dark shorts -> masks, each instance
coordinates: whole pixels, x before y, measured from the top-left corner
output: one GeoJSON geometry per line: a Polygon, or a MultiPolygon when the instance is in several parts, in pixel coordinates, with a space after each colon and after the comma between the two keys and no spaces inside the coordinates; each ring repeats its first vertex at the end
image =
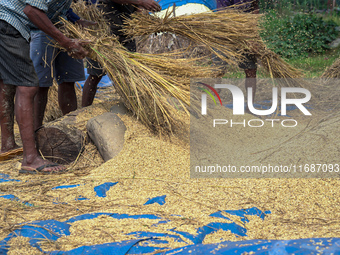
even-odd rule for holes
{"type": "Polygon", "coordinates": [[[87,58],[87,74],[95,76],[100,77],[106,74],[102,67],[98,62],[91,59],[87,58]]]}
{"type": "Polygon", "coordinates": [[[245,70],[252,69],[257,69],[257,60],[255,54],[247,53],[246,53],[242,55],[246,58],[240,63],[239,62],[239,67],[242,69],[247,69],[245,70]]]}
{"type": "Polygon", "coordinates": [[[99,3],[102,3],[98,7],[104,12],[104,16],[108,23],[110,27],[111,33],[116,35],[121,43],[130,51],[135,52],[136,50],[136,46],[134,40],[127,38],[125,34],[120,30],[123,28],[124,20],[126,19],[130,19],[132,13],[138,10],[134,5],[130,4],[119,4],[112,1],[104,1],[100,0],[99,3]]]}
{"type": "Polygon", "coordinates": [[[23,86],[33,87],[38,86],[39,81],[34,68],[33,63],[30,57],[30,47],[29,43],[15,28],[5,21],[0,20],[0,80],[3,80],[4,84],[8,85],[23,86]]]}
{"type": "Polygon", "coordinates": [[[52,86],[54,78],[58,84],[66,82],[74,82],[81,81],[85,80],[85,77],[83,60],[75,59],[68,55],[68,53],[56,48],[51,45],[52,37],[47,36],[44,32],[40,31],[31,33],[30,56],[32,60],[37,74],[39,79],[39,87],[48,87],[52,86]]]}
{"type": "MultiPolygon", "coordinates": [[[[244,57],[243,61],[238,64],[239,68],[247,70],[252,69],[257,69],[257,62],[256,55],[251,53],[243,53],[243,57],[244,57]]],[[[222,70],[226,70],[228,64],[216,55],[213,55],[212,58],[213,65],[214,65],[222,70]]],[[[218,51],[221,55],[222,53],[218,51]]]]}
{"type": "MultiPolygon", "coordinates": [[[[123,25],[124,18],[129,18],[132,13],[136,11],[136,9],[133,5],[129,4],[125,5],[126,4],[121,4],[115,3],[111,1],[104,1],[100,0],[98,7],[105,13],[104,15],[110,26],[111,33],[117,36],[119,41],[128,51],[132,52],[136,52],[136,43],[134,39],[129,39],[120,31],[123,25]]],[[[88,58],[87,69],[88,74],[100,77],[101,76],[105,75],[105,71],[104,71],[99,63],[88,58]]]]}

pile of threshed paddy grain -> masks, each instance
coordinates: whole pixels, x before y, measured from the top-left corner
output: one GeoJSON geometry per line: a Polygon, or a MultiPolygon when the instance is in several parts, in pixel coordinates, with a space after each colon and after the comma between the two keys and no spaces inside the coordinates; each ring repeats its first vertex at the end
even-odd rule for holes
{"type": "MultiPolygon", "coordinates": [[[[188,130],[184,130],[181,138],[172,136],[170,141],[168,136],[161,137],[154,134],[133,117],[125,115],[121,117],[127,128],[124,148],[117,157],[92,170],[85,175],[78,171],[73,171],[60,176],[42,176],[38,179],[31,176],[15,176],[9,166],[7,173],[22,182],[9,182],[0,184],[0,191],[13,194],[22,200],[33,203],[34,207],[23,206],[20,202],[1,199],[1,224],[0,241],[21,222],[52,219],[63,221],[77,215],[95,212],[103,212],[135,215],[154,214],[162,219],[116,219],[106,216],[101,216],[95,219],[78,221],[71,224],[70,235],[61,237],[55,242],[41,240],[44,251],[61,250],[68,250],[85,245],[91,245],[139,238],[137,236],[126,234],[138,231],[157,233],[173,234],[172,229],[195,234],[198,228],[213,222],[234,223],[247,229],[247,237],[236,236],[229,231],[221,231],[208,235],[202,243],[216,243],[226,240],[279,239],[291,239],[339,236],[338,208],[339,204],[339,179],[287,179],[283,178],[269,179],[219,179],[215,178],[199,179],[189,179],[190,154],[188,130]],[[271,210],[270,214],[263,220],[256,216],[248,216],[249,222],[244,224],[239,217],[226,214],[230,220],[208,216],[216,211],[250,208],[254,206],[264,211],[271,210]],[[105,182],[119,182],[107,192],[107,198],[96,197],[94,187],[105,182]],[[166,194],[166,203],[162,205],[157,204],[145,205],[149,198],[166,194]],[[53,186],[81,184],[77,187],[65,190],[52,190],[53,186]],[[79,201],[74,199],[80,196],[90,199],[79,201]]],[[[339,136],[336,131],[340,120],[339,113],[325,118],[326,111],[318,112],[311,111],[320,118],[312,123],[305,117],[298,118],[299,126],[295,129],[274,129],[269,126],[259,129],[244,128],[228,129],[225,139],[218,142],[231,148],[228,159],[250,164],[279,162],[283,164],[313,162],[330,162],[335,159],[339,149],[339,136]]],[[[18,254],[29,247],[25,238],[11,240],[11,254],[18,254]]],[[[174,248],[188,245],[192,242],[181,235],[186,243],[167,237],[159,237],[169,242],[166,247],[174,248]]],[[[206,126],[204,130],[207,141],[213,137],[206,126]]],[[[244,115],[246,121],[255,117],[251,115],[244,115]]],[[[217,109],[231,114],[231,109],[217,109]]],[[[329,95],[324,94],[323,99],[327,99],[329,95]]],[[[33,254],[41,254],[36,250],[33,254]]],[[[7,169],[4,164],[1,169],[7,169]]]]}

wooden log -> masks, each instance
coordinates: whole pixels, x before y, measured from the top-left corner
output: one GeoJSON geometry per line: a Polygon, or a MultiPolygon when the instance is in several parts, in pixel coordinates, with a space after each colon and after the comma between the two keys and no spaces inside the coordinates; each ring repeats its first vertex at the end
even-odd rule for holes
{"type": "Polygon", "coordinates": [[[56,163],[64,164],[68,164],[76,160],[83,149],[85,144],[87,135],[86,130],[86,125],[89,119],[107,112],[109,112],[111,107],[119,101],[110,99],[110,100],[84,108],[79,109],[66,115],[63,117],[51,122],[46,123],[36,131],[36,144],[37,148],[44,157],[56,163]]]}
{"type": "Polygon", "coordinates": [[[81,131],[76,128],[75,121],[75,116],[65,116],[64,118],[58,119],[43,126],[36,131],[36,141],[38,149],[44,157],[49,159],[54,162],[63,164],[67,164],[73,162],[78,156],[81,153],[85,143],[85,137],[81,131]]]}

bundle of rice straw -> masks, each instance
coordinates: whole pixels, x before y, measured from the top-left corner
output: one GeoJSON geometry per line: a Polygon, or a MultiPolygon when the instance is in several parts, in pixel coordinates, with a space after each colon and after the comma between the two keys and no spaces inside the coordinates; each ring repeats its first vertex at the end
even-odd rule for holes
{"type": "MultiPolygon", "coordinates": [[[[61,21],[65,24],[64,33],[69,37],[91,41],[86,47],[90,52],[89,56],[100,63],[104,68],[115,85],[116,89],[125,105],[135,114],[139,120],[154,131],[171,131],[175,125],[180,123],[177,117],[179,112],[169,103],[168,99],[172,97],[177,98],[181,107],[188,113],[185,106],[190,106],[190,77],[213,77],[215,70],[209,66],[205,67],[196,64],[197,59],[180,59],[173,56],[177,54],[160,54],[154,55],[148,54],[132,53],[126,50],[118,41],[115,36],[106,33],[102,31],[96,32],[92,29],[83,29],[78,26],[64,20],[61,21]]],[[[92,11],[99,15],[96,8],[92,8],[92,11]]],[[[91,19],[98,22],[98,20],[91,19]]]]}
{"type": "Polygon", "coordinates": [[[297,69],[290,65],[286,62],[278,55],[266,47],[263,42],[260,48],[254,49],[254,53],[255,53],[258,60],[260,60],[261,64],[269,74],[271,78],[276,78],[278,82],[277,84],[284,86],[284,85],[289,86],[304,86],[305,82],[301,79],[303,76],[301,70],[297,69]]]}
{"type": "Polygon", "coordinates": [[[132,37],[148,35],[156,33],[168,32],[188,38],[195,43],[204,45],[214,54],[229,64],[234,64],[243,59],[242,53],[249,48],[248,45],[250,41],[255,42],[259,41],[259,36],[256,16],[247,14],[234,10],[226,9],[226,10],[215,12],[211,12],[171,17],[172,13],[170,11],[162,18],[144,13],[139,13],[133,14],[131,19],[126,19],[124,23],[124,28],[122,31],[127,35],[132,37]]]}
{"type": "Polygon", "coordinates": [[[142,13],[134,14],[131,19],[126,19],[123,30],[127,35],[134,36],[140,36],[163,32],[169,32],[184,36],[195,42],[205,45],[212,53],[216,55],[224,61],[229,63],[233,60],[239,61],[243,58],[238,55],[244,52],[254,52],[261,62],[272,78],[284,78],[283,82],[294,87],[298,84],[292,79],[302,77],[301,71],[293,67],[288,64],[275,53],[267,49],[259,34],[258,18],[262,16],[242,12],[229,8],[213,12],[203,13],[174,17],[170,17],[171,11],[163,18],[142,13]]]}
{"type": "Polygon", "coordinates": [[[109,24],[105,18],[105,13],[99,8],[97,7],[101,5],[97,3],[94,4],[88,3],[86,1],[82,0],[73,1],[73,2],[71,6],[73,10],[77,15],[83,19],[96,22],[98,23],[86,30],[95,36],[103,36],[103,34],[108,35],[110,34],[110,28],[109,24]]]}
{"type": "Polygon", "coordinates": [[[333,79],[340,78],[340,58],[338,58],[332,65],[325,70],[325,71],[321,76],[321,78],[329,79],[333,79]]]}

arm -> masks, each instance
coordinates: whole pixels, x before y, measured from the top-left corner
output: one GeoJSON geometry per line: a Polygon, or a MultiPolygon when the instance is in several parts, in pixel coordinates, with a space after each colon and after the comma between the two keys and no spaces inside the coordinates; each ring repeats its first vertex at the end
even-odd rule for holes
{"type": "Polygon", "coordinates": [[[31,22],[38,28],[42,31],[49,35],[68,51],[76,58],[83,58],[87,55],[87,51],[82,47],[82,43],[78,40],[74,40],[67,37],[59,30],[58,30],[48,18],[44,11],[30,5],[25,5],[24,12],[31,22]]]}
{"type": "Polygon", "coordinates": [[[159,4],[156,1],[152,0],[110,0],[114,2],[114,3],[123,4],[131,4],[136,5],[139,7],[141,7],[149,11],[153,11],[156,12],[161,10],[161,8],[159,4]]]}

